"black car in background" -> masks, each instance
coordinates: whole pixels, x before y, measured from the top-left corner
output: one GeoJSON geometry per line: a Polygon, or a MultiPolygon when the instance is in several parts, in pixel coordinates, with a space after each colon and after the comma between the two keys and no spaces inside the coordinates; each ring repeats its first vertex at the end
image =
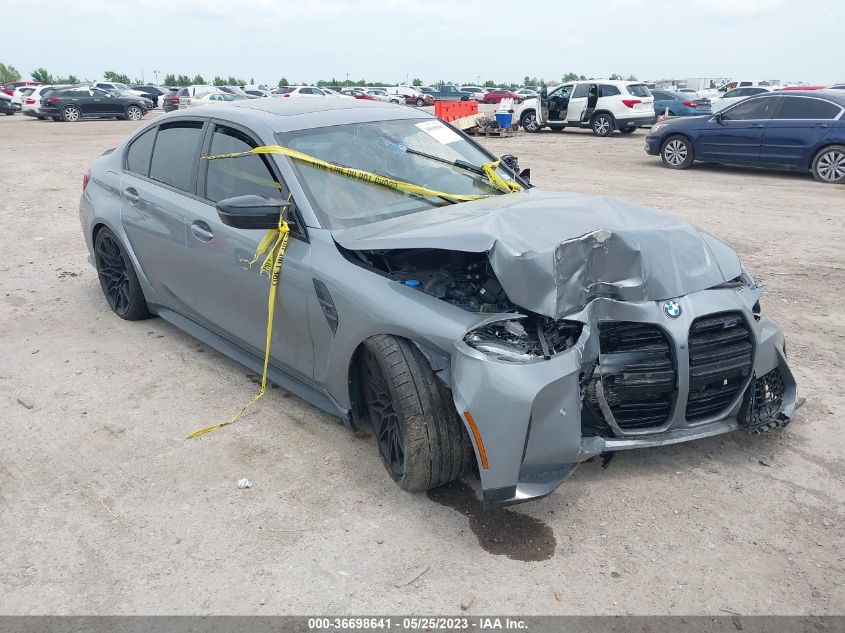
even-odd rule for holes
{"type": "Polygon", "coordinates": [[[166,95],[170,92],[167,88],[151,85],[134,85],[130,88],[145,93],[151,101],[154,107],[158,107],[160,100],[160,98],[166,95]]]}
{"type": "Polygon", "coordinates": [[[4,93],[0,93],[0,113],[10,116],[15,114],[17,110],[10,97],[4,93]]]}
{"type": "Polygon", "coordinates": [[[116,92],[97,88],[91,88],[83,86],[54,92],[46,98],[41,100],[41,110],[43,114],[69,122],[79,121],[83,118],[116,118],[136,121],[141,119],[147,112],[149,103],[146,99],[130,96],[123,96],[116,92]]]}

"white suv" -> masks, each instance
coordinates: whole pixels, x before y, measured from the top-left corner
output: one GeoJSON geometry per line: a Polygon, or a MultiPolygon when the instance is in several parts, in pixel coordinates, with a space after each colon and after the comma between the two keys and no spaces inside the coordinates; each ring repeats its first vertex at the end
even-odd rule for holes
{"type": "Polygon", "coordinates": [[[527,99],[517,111],[518,120],[526,132],[538,132],[545,126],[557,130],[567,127],[591,128],[596,136],[609,137],[615,129],[627,134],[633,132],[641,125],[651,125],[657,120],[653,105],[654,99],[646,85],[640,82],[592,79],[586,81],[568,82],[556,87],[545,97],[540,94],[537,98],[527,99]]]}
{"type": "Polygon", "coordinates": [[[476,86],[461,86],[459,91],[471,93],[472,97],[479,102],[483,101],[484,96],[488,93],[488,89],[476,86]]]}

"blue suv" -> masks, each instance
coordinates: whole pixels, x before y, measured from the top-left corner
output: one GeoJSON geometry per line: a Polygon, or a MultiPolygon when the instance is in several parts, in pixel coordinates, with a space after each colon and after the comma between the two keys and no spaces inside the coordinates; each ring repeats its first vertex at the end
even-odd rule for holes
{"type": "Polygon", "coordinates": [[[811,91],[769,92],[743,100],[711,116],[684,117],[654,124],[646,138],[645,149],[648,154],[661,156],[664,166],[674,169],[689,168],[695,160],[807,172],[811,172],[817,181],[845,185],[845,93],[832,90],[811,91]]]}

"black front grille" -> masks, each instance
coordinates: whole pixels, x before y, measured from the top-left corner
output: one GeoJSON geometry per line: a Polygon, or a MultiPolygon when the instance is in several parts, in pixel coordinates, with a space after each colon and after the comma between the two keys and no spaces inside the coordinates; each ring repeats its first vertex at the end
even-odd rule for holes
{"type": "Polygon", "coordinates": [[[699,318],[694,321],[690,329],[688,345],[689,349],[689,392],[686,413],[687,420],[692,421],[715,415],[723,411],[736,399],[751,373],[753,361],[753,349],[751,334],[742,315],[737,312],[726,312],[699,318]]]}
{"type": "Polygon", "coordinates": [[[642,429],[663,425],[669,417],[676,388],[676,373],[672,355],[672,347],[665,333],[655,325],[632,322],[608,322],[599,325],[601,355],[598,370],[608,405],[618,426],[624,430],[642,429]]]}
{"type": "Polygon", "coordinates": [[[752,429],[764,426],[777,417],[783,406],[783,400],[785,392],[785,386],[782,375],[779,369],[775,368],[754,381],[748,395],[750,399],[745,422],[752,429]]]}

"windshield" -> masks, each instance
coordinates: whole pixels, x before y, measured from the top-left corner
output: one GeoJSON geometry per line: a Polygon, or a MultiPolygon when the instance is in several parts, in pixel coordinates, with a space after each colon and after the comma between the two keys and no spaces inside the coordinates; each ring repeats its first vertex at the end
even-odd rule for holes
{"type": "MultiPolygon", "coordinates": [[[[497,195],[503,193],[490,185],[486,178],[465,169],[445,164],[431,157],[451,162],[459,160],[477,166],[492,160],[489,155],[437,119],[413,119],[350,124],[277,134],[279,144],[329,162],[370,172],[450,194],[471,195],[497,195]],[[424,152],[432,157],[419,156],[408,151],[424,152]]],[[[323,227],[333,229],[346,228],[430,209],[450,203],[441,198],[412,195],[317,168],[296,160],[291,161],[323,227]]],[[[505,180],[512,180],[511,174],[500,167],[497,171],[505,180]]]]}

